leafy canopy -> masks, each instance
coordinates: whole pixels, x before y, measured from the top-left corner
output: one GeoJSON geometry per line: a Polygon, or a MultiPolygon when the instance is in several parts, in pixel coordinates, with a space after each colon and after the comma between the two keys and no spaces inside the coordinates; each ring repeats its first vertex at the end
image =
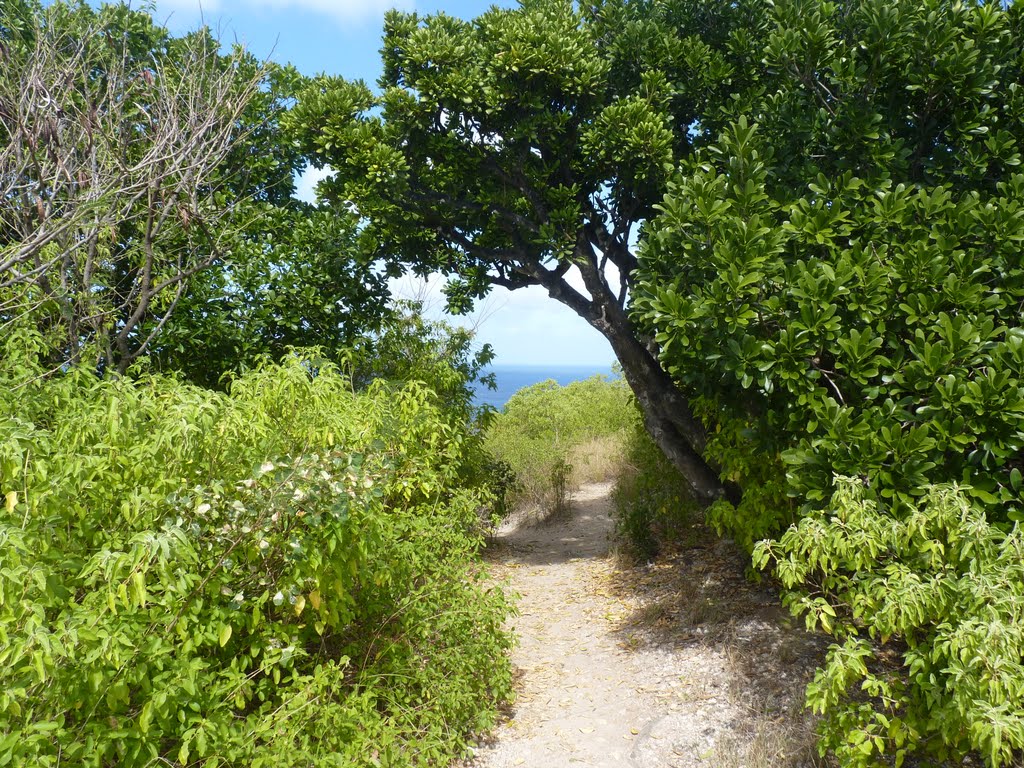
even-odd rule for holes
{"type": "Polygon", "coordinates": [[[447,274],[449,306],[462,311],[494,285],[514,289],[538,284],[608,338],[659,445],[677,461],[704,499],[723,495],[722,484],[700,456],[704,436],[688,405],[655,362],[647,337],[640,336],[624,310],[637,262],[632,246],[639,224],[653,214],[673,164],[709,135],[711,105],[723,101],[738,71],[730,38],[748,12],[745,4],[714,6],[696,2],[606,2],[579,5],[563,0],[530,0],[513,9],[492,9],[473,20],[392,12],[387,15],[382,53],[384,69],[378,94],[363,83],[322,76],[301,93],[287,124],[317,165],[328,165],[337,173],[321,186],[337,209],[359,211],[366,250],[424,272],[435,270],[447,274]]]}
{"type": "Polygon", "coordinates": [[[789,590],[790,606],[839,640],[808,692],[808,703],[823,714],[821,749],[834,751],[843,766],[900,765],[915,752],[957,759],[976,749],[990,766],[1014,765],[1024,747],[1024,673],[1020,666],[1018,550],[1024,509],[1024,337],[1020,309],[1024,300],[1024,174],[1020,173],[1024,128],[1022,4],[789,0],[765,6],[751,54],[752,87],[732,104],[735,116],[713,143],[679,166],[642,250],[632,315],[657,341],[661,362],[691,397],[712,431],[707,450],[745,490],[739,505],[716,504],[710,518],[749,546],[755,547],[757,565],[772,568],[789,590]]]}

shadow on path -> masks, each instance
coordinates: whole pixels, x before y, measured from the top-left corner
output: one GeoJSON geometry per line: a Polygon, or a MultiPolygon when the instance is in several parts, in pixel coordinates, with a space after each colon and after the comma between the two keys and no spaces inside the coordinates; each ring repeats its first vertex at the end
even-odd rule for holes
{"type": "Polygon", "coordinates": [[[488,548],[486,556],[491,562],[512,563],[538,566],[563,564],[579,559],[604,557],[608,555],[614,527],[610,514],[610,500],[611,482],[586,486],[573,496],[568,511],[560,515],[541,519],[536,512],[515,515],[500,527],[488,548]]]}
{"type": "Polygon", "coordinates": [[[741,768],[792,768],[809,765],[805,740],[807,718],[788,710],[794,694],[803,697],[800,679],[815,666],[795,657],[784,675],[743,650],[749,644],[774,647],[776,613],[767,610],[771,596],[745,583],[737,556],[705,542],[649,566],[630,567],[612,556],[611,483],[581,488],[566,515],[542,522],[525,515],[510,521],[497,532],[487,554],[495,576],[520,595],[514,629],[520,641],[512,656],[517,676],[517,698],[506,721],[488,737],[465,768],[741,768]],[[758,691],[770,675],[786,683],[766,696],[779,706],[768,704],[758,691]],[[757,749],[768,755],[763,761],[750,759],[757,749]],[[747,610],[755,613],[748,623],[738,620],[747,610]]]}

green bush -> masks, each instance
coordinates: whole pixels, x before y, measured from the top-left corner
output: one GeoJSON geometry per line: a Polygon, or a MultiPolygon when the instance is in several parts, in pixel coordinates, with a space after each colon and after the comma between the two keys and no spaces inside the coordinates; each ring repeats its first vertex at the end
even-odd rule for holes
{"type": "Polygon", "coordinates": [[[563,509],[573,486],[583,480],[605,480],[616,474],[620,461],[620,451],[624,436],[635,420],[628,387],[621,379],[596,376],[583,381],[574,382],[562,387],[551,379],[522,389],[513,395],[500,413],[494,414],[486,433],[486,449],[500,462],[511,469],[515,479],[510,489],[508,507],[529,504],[563,509]]]}
{"type": "Polygon", "coordinates": [[[624,466],[613,493],[616,513],[616,526],[617,532],[634,556],[643,561],[655,556],[662,545],[682,541],[686,531],[692,523],[696,507],[688,483],[657,447],[637,419],[630,432],[624,448],[624,466]]]}
{"type": "Polygon", "coordinates": [[[899,519],[871,498],[860,479],[840,478],[826,511],[810,512],[776,542],[760,543],[754,555],[756,565],[773,568],[790,592],[787,599],[796,613],[805,614],[808,628],[821,627],[839,639],[808,689],[808,705],[824,716],[822,747],[835,751],[843,765],[870,768],[892,757],[898,767],[911,752],[923,751],[941,759],[977,749],[990,765],[1011,765],[1024,746],[1024,536],[1018,526],[1008,535],[989,523],[968,494],[954,487],[933,486],[899,519]]]}
{"type": "Polygon", "coordinates": [[[734,40],[749,47],[746,71],[756,86],[733,99],[725,129],[680,169],[649,231],[636,281],[635,319],[657,339],[663,363],[694,402],[708,429],[707,456],[744,490],[740,504],[717,503],[708,518],[752,549],[759,539],[783,537],[766,562],[793,591],[791,601],[848,644],[835,651],[810,692],[810,702],[825,714],[825,744],[847,765],[875,765],[920,750],[957,756],[976,748],[992,766],[1020,763],[1024,676],[1011,618],[987,604],[1019,604],[1019,574],[999,550],[1015,551],[1024,514],[1024,261],[1024,175],[1020,170],[1024,140],[1024,4],[788,0],[751,8],[755,34],[734,40]],[[959,486],[955,503],[934,495],[954,482],[959,486]],[[964,519],[960,531],[947,520],[952,508],[964,519]],[[852,528],[852,505],[863,511],[852,528]],[[897,662],[881,673],[879,659],[897,662]]]}
{"type": "Polygon", "coordinates": [[[480,443],[459,418],[449,418],[423,386],[372,385],[360,394],[329,363],[299,355],[241,376],[224,395],[158,376],[102,380],[79,370],[44,379],[7,345],[0,399],[0,549],[0,765],[75,766],[438,766],[465,751],[471,733],[493,724],[497,704],[510,694],[509,638],[500,627],[509,609],[501,591],[487,586],[474,556],[481,541],[479,509],[489,502],[486,490],[464,482],[480,443]]]}
{"type": "Polygon", "coordinates": [[[360,388],[377,379],[395,382],[421,381],[435,393],[446,412],[463,416],[466,421],[472,421],[476,410],[473,406],[474,383],[493,384],[493,374],[484,374],[483,370],[493,359],[493,349],[485,343],[478,351],[473,349],[473,331],[438,320],[431,320],[424,317],[422,303],[414,301],[397,301],[393,308],[393,313],[376,333],[368,333],[359,338],[349,356],[355,384],[360,388]]]}
{"type": "MultiPolygon", "coordinates": [[[[1012,483],[1024,443],[1024,339],[1019,310],[1024,294],[1020,249],[1024,238],[1024,174],[1009,175],[990,192],[953,193],[948,187],[917,188],[885,181],[870,185],[846,173],[833,180],[819,178],[804,197],[785,203],[762,194],[772,169],[758,131],[741,121],[722,139],[723,167],[705,165],[681,182],[667,202],[655,253],[687,252],[685,292],[666,284],[648,304],[648,319],[664,326],[665,359],[675,375],[704,397],[704,414],[717,431],[738,439],[713,439],[711,454],[753,488],[747,469],[730,464],[739,455],[783,457],[788,493],[815,505],[830,496],[833,475],[861,476],[897,510],[914,503],[929,484],[957,480],[995,522],[1013,522],[1024,515],[1020,486],[1012,483]],[[812,209],[831,222],[826,236],[795,226],[812,209]],[[710,222],[698,210],[720,209],[710,222]],[[682,226],[693,215],[701,224],[682,226]]],[[[756,525],[758,536],[777,534],[793,517],[778,512],[756,525]]],[[[748,528],[754,520],[742,513],[734,517],[734,528],[748,528]]]]}

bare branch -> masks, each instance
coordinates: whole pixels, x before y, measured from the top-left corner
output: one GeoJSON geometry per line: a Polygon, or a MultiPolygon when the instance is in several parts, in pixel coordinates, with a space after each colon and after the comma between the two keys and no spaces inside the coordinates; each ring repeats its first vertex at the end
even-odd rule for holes
{"type": "Polygon", "coordinates": [[[266,69],[242,67],[241,54],[221,56],[217,42],[200,32],[175,41],[174,52],[135,58],[120,38],[101,29],[56,28],[43,11],[25,49],[12,48],[0,73],[0,305],[14,307],[20,295],[38,312],[48,301],[61,308],[69,356],[84,340],[81,334],[111,334],[120,357],[133,360],[152,342],[153,332],[138,340],[135,329],[151,320],[161,330],[191,277],[221,258],[213,233],[232,211],[236,201],[223,202],[215,181],[230,150],[243,135],[242,114],[261,87],[266,69]]]}

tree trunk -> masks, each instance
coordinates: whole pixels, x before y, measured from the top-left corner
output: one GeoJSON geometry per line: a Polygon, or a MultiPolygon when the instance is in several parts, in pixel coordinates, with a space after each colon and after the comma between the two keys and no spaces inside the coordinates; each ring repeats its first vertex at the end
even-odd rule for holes
{"type": "Polygon", "coordinates": [[[553,280],[542,280],[551,297],[572,309],[608,340],[622,368],[624,378],[634,394],[642,414],[646,430],[658,447],[689,483],[697,501],[705,506],[724,498],[735,502],[739,495],[737,487],[721,481],[718,471],[705,460],[706,435],[702,424],[694,415],[687,399],[639,337],[627,314],[592,266],[582,268],[584,280],[593,298],[587,301],[560,278],[553,280]]]}
{"type": "Polygon", "coordinates": [[[639,339],[628,318],[616,305],[591,324],[608,339],[622,368],[624,377],[634,394],[641,411],[646,429],[655,443],[690,484],[697,500],[705,506],[719,499],[733,496],[732,490],[720,480],[718,472],[704,459],[703,452],[706,446],[706,437],[703,426],[694,415],[686,398],[639,339]]]}

